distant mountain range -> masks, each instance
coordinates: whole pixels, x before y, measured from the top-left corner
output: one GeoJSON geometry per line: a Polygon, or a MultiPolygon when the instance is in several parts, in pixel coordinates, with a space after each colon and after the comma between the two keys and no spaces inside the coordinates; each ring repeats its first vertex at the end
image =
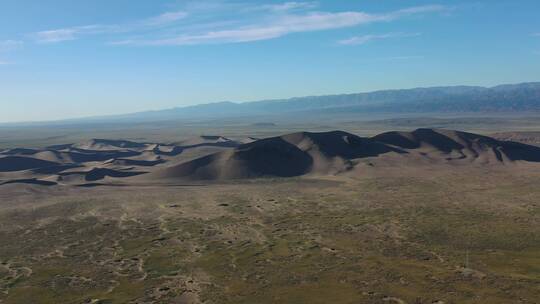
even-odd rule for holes
{"type": "Polygon", "coordinates": [[[368,114],[382,113],[386,114],[429,113],[492,113],[525,112],[540,112],[540,82],[501,85],[493,87],[465,86],[456,86],[387,90],[364,93],[318,96],[300,97],[285,99],[268,100],[238,103],[228,101],[154,111],[150,111],[119,115],[65,120],[63,122],[85,122],[106,121],[111,122],[134,121],[153,121],[226,118],[245,117],[255,118],[260,117],[275,117],[296,118],[317,117],[321,115],[344,114],[368,114]]]}
{"type": "Polygon", "coordinates": [[[386,90],[364,93],[302,97],[286,99],[269,100],[239,103],[231,102],[219,102],[186,107],[121,115],[115,118],[154,120],[184,118],[206,118],[281,114],[310,113],[349,113],[353,112],[364,113],[419,113],[500,112],[513,112],[540,111],[540,82],[508,85],[501,85],[493,87],[463,86],[436,87],[395,90],[386,90]]]}

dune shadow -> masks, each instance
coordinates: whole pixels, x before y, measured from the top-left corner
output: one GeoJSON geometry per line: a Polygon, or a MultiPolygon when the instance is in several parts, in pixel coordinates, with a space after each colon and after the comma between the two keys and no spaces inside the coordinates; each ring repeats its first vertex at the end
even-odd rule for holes
{"type": "Polygon", "coordinates": [[[2,183],[0,183],[0,186],[4,185],[13,184],[19,184],[17,183],[24,184],[38,185],[45,186],[53,186],[58,184],[56,182],[40,180],[35,178],[30,178],[32,179],[25,179],[9,180],[2,183]]]}

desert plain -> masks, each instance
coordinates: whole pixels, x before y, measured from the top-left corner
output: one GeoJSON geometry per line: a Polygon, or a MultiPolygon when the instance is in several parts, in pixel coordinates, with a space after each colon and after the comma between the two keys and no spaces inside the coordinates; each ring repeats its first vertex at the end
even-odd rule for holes
{"type": "Polygon", "coordinates": [[[363,137],[341,131],[280,133],[285,135],[262,137],[195,136],[174,142],[160,143],[146,141],[93,139],[62,145],[5,148],[1,153],[0,204],[0,303],[398,303],[540,303],[540,157],[536,133],[493,130],[482,135],[448,130],[422,128],[405,132],[384,132],[363,137]]]}

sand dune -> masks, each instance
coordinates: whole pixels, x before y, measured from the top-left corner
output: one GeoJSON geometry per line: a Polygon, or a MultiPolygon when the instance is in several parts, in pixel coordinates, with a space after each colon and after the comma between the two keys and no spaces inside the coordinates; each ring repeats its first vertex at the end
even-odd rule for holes
{"type": "Polygon", "coordinates": [[[166,161],[160,158],[152,160],[128,159],[130,158],[118,158],[116,159],[112,159],[108,161],[104,162],[104,164],[110,164],[120,166],[137,166],[148,167],[157,165],[165,162],[166,161]]]}
{"type": "Polygon", "coordinates": [[[61,165],[59,163],[43,160],[38,159],[30,157],[16,156],[7,156],[5,157],[0,157],[0,172],[9,172],[26,170],[55,166],[61,165]]]}
{"type": "Polygon", "coordinates": [[[514,161],[529,161],[536,162],[540,161],[540,148],[524,144],[507,141],[502,141],[489,137],[471,133],[447,130],[419,129],[412,132],[390,132],[381,134],[371,138],[382,143],[413,152],[421,153],[427,157],[438,158],[448,161],[459,160],[463,161],[466,160],[470,162],[477,161],[489,163],[506,163],[514,161]]]}
{"type": "Polygon", "coordinates": [[[173,145],[166,145],[156,144],[151,151],[155,154],[158,155],[175,156],[180,154],[183,152],[183,148],[173,145]]]}
{"type": "Polygon", "coordinates": [[[409,165],[414,165],[416,160],[426,159],[428,162],[420,162],[416,164],[467,164],[473,162],[480,164],[507,164],[517,161],[540,162],[540,148],[517,143],[500,141],[489,137],[470,133],[446,130],[419,129],[412,132],[390,132],[381,134],[371,138],[364,138],[341,131],[318,133],[301,132],[260,140],[240,146],[231,151],[221,152],[159,170],[141,178],[162,179],[207,179],[211,180],[262,177],[268,176],[283,177],[300,176],[309,174],[313,175],[338,174],[353,170],[359,159],[369,159],[370,163],[385,162],[394,156],[396,162],[407,160],[409,165]],[[381,155],[385,155],[384,160],[377,158],[381,155]]]}
{"type": "MultiPolygon", "coordinates": [[[[78,144],[70,144],[50,146],[44,149],[35,149],[17,148],[0,151],[0,170],[7,183],[13,182],[22,183],[32,183],[34,177],[40,180],[44,179],[65,184],[74,184],[86,181],[101,180],[105,178],[123,178],[145,173],[146,171],[137,168],[149,168],[168,161],[162,158],[161,154],[146,150],[150,144],[119,140],[107,140],[96,139],[78,144]]],[[[176,154],[174,146],[166,146],[165,153],[176,154]]],[[[38,185],[51,185],[54,183],[42,182],[37,182],[38,185]]],[[[157,148],[165,145],[156,144],[157,148]]]]}
{"type": "Polygon", "coordinates": [[[63,177],[76,176],[83,178],[86,181],[95,181],[103,179],[106,177],[113,177],[118,178],[134,176],[146,173],[144,172],[128,171],[124,171],[116,170],[105,168],[93,168],[88,171],[77,171],[62,173],[58,174],[63,177]]]}
{"type": "Polygon", "coordinates": [[[344,172],[352,167],[350,160],[359,158],[368,157],[390,152],[403,153],[399,149],[387,146],[367,138],[362,138],[352,134],[340,131],[317,133],[303,132],[290,134],[279,137],[268,138],[241,145],[232,151],[222,152],[201,158],[157,171],[149,175],[148,178],[164,179],[179,178],[202,179],[229,179],[271,176],[284,177],[300,176],[307,174],[323,174],[344,172]]]}
{"type": "Polygon", "coordinates": [[[333,132],[314,133],[306,132],[294,133],[280,137],[286,141],[296,146],[303,151],[316,151],[327,157],[340,157],[350,159],[373,156],[390,152],[395,152],[402,153],[399,149],[393,148],[369,138],[364,138],[342,131],[331,131],[333,132]]]}
{"type": "Polygon", "coordinates": [[[312,160],[308,153],[302,151],[292,144],[280,138],[271,138],[240,146],[233,151],[221,152],[190,161],[179,165],[166,168],[150,174],[149,178],[167,179],[172,178],[183,177],[197,179],[212,179],[244,178],[262,176],[277,176],[284,177],[301,175],[307,173],[312,164],[312,160]]]}
{"type": "Polygon", "coordinates": [[[57,174],[64,171],[71,169],[78,168],[82,167],[82,165],[72,164],[67,164],[63,165],[58,165],[45,167],[34,169],[32,169],[32,172],[38,174],[57,174]]]}
{"type": "Polygon", "coordinates": [[[40,150],[34,149],[19,148],[15,148],[13,149],[8,149],[1,152],[1,154],[6,155],[33,155],[39,152],[40,152],[40,150]]]}
{"type": "Polygon", "coordinates": [[[267,177],[291,177],[309,175],[314,176],[362,173],[366,166],[377,168],[392,166],[461,165],[509,165],[519,162],[540,162],[540,147],[497,139],[475,134],[450,130],[418,129],[411,132],[386,132],[370,138],[361,137],[342,131],[336,131],[319,133],[301,132],[252,141],[244,144],[219,136],[202,136],[174,144],[142,143],[119,140],[93,140],[80,144],[59,145],[41,150],[18,148],[0,152],[0,170],[4,183],[21,182],[49,185],[59,183],[63,185],[77,185],[98,181],[104,185],[115,179],[122,179],[126,182],[157,182],[171,180],[222,180],[267,177]]]}
{"type": "Polygon", "coordinates": [[[38,185],[43,186],[50,186],[57,185],[57,183],[52,181],[41,180],[33,178],[31,179],[19,179],[11,180],[3,182],[0,181],[0,185],[17,184],[19,183],[22,184],[38,185]]]}

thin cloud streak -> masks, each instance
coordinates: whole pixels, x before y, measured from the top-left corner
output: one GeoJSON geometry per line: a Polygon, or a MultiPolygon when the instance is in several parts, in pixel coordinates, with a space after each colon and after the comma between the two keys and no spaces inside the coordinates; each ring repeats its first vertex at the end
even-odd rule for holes
{"type": "Polygon", "coordinates": [[[63,29],[43,31],[39,32],[35,34],[36,40],[41,43],[50,43],[66,41],[74,40],[76,39],[76,35],[80,33],[80,31],[74,28],[70,29],[63,29]]]}
{"type": "Polygon", "coordinates": [[[400,38],[417,37],[421,35],[420,33],[386,33],[388,34],[369,35],[357,36],[342,40],[338,41],[339,44],[344,45],[362,45],[375,40],[381,40],[393,38],[400,38]]]}
{"type": "Polygon", "coordinates": [[[265,40],[281,37],[293,33],[335,29],[373,22],[375,18],[365,13],[349,12],[344,13],[313,13],[306,15],[290,15],[282,18],[274,23],[263,25],[255,25],[241,28],[226,30],[218,30],[196,35],[184,35],[173,38],[167,39],[144,41],[132,41],[123,44],[158,45],[187,45],[200,44],[223,43],[235,43],[265,40]]]}
{"type": "Polygon", "coordinates": [[[183,19],[187,17],[188,13],[184,11],[178,11],[176,12],[167,12],[160,15],[159,16],[148,19],[145,23],[149,25],[162,25],[172,23],[183,19]]]}
{"type": "MultiPolygon", "coordinates": [[[[271,5],[257,6],[250,4],[244,4],[240,8],[238,2],[231,12],[230,7],[221,4],[202,8],[197,6],[178,11],[170,11],[154,17],[141,20],[129,24],[95,25],[90,25],[64,28],[42,31],[32,34],[32,39],[39,43],[56,43],[75,40],[84,36],[95,35],[102,35],[110,38],[115,37],[109,44],[118,45],[157,46],[177,46],[207,44],[240,43],[273,39],[296,33],[320,31],[352,27],[378,22],[387,22],[413,15],[432,13],[448,10],[447,6],[437,5],[429,5],[406,8],[383,14],[373,14],[357,11],[335,12],[313,11],[317,6],[317,2],[298,2],[294,1],[271,5]],[[218,15],[227,12],[218,22],[207,22],[203,21],[206,15],[212,15],[211,11],[201,15],[200,9],[211,10],[218,15]],[[129,35],[137,38],[120,38],[129,35]],[[253,11],[260,11],[254,17],[253,11]]],[[[389,38],[385,37],[371,36],[369,37],[356,37],[356,44],[361,44],[371,40],[389,38]]],[[[350,44],[355,43],[355,39],[351,38],[350,44]]]]}
{"type": "Polygon", "coordinates": [[[174,45],[178,46],[187,45],[248,42],[273,39],[296,33],[329,30],[356,26],[378,22],[387,22],[411,15],[438,12],[445,10],[445,6],[435,5],[414,7],[383,14],[370,14],[356,11],[332,13],[328,12],[313,12],[302,14],[289,14],[282,16],[276,16],[273,20],[257,24],[253,24],[231,29],[222,29],[194,34],[184,34],[169,38],[159,39],[135,40],[128,40],[118,41],[113,44],[120,45],[130,45],[153,46],[174,45]]]}
{"type": "Polygon", "coordinates": [[[82,26],[67,28],[51,30],[37,32],[32,35],[36,42],[41,43],[54,43],[66,41],[76,40],[82,35],[86,35],[112,33],[118,33],[123,32],[119,26],[113,25],[109,26],[105,25],[88,25],[86,26],[82,26]]]}
{"type": "Polygon", "coordinates": [[[36,42],[41,43],[54,43],[75,40],[85,35],[114,34],[127,33],[155,29],[167,25],[173,24],[187,17],[189,13],[182,11],[177,11],[173,12],[167,12],[155,17],[150,18],[134,23],[122,25],[117,24],[109,25],[92,25],[80,26],[51,30],[37,32],[31,35],[36,42]]]}
{"type": "Polygon", "coordinates": [[[285,3],[273,5],[269,5],[263,6],[263,8],[268,9],[272,11],[279,12],[284,12],[301,9],[312,9],[317,7],[319,5],[315,2],[285,2],[285,3]]]}

